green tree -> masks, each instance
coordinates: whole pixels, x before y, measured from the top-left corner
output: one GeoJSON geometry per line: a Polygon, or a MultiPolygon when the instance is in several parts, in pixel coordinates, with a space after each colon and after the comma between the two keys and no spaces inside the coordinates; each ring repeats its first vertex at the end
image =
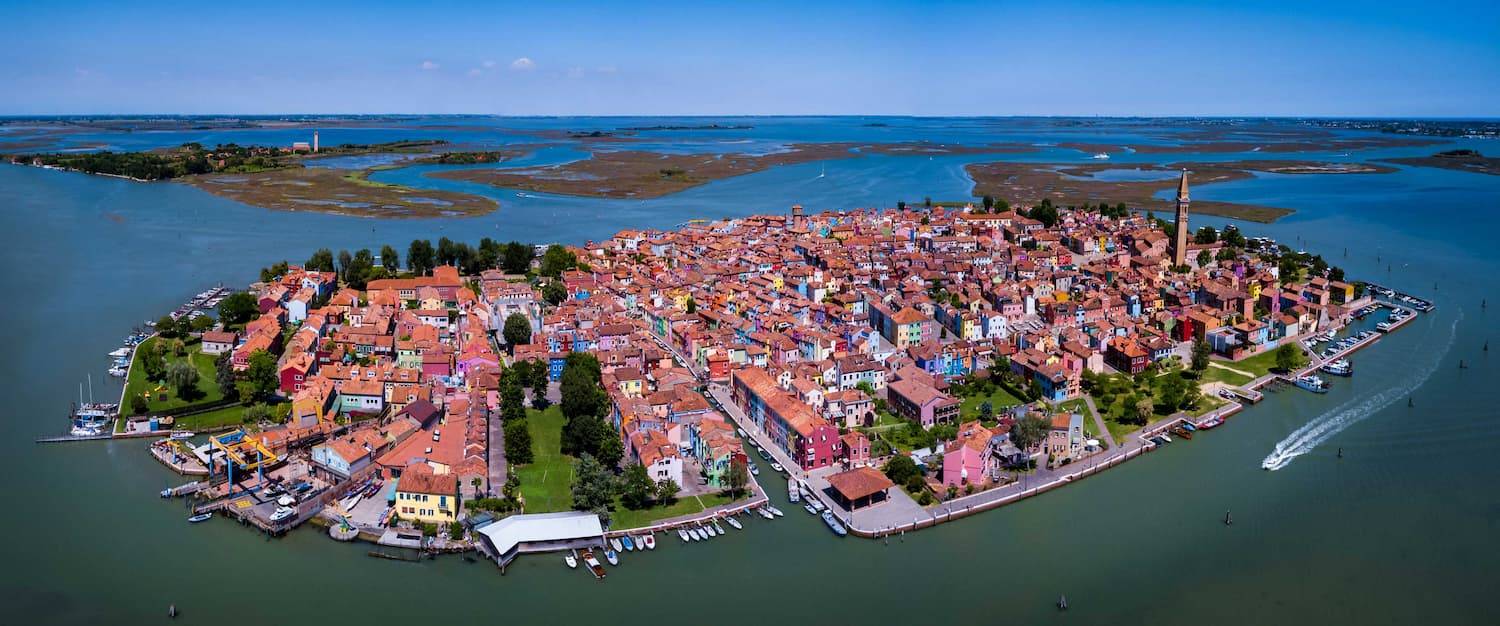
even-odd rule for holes
{"type": "Polygon", "coordinates": [[[676,502],[677,496],[681,489],[675,481],[668,479],[656,483],[656,500],[665,505],[669,505],[676,502]]]}
{"type": "Polygon", "coordinates": [[[982,199],[982,206],[985,213],[987,213],[993,210],[995,205],[995,200],[993,196],[989,195],[984,195],[982,199]]]}
{"type": "Polygon", "coordinates": [[[380,254],[380,265],[384,268],[394,271],[400,267],[400,260],[398,252],[393,246],[387,244],[382,246],[380,254]]]}
{"type": "Polygon", "coordinates": [[[623,475],[620,498],[621,502],[626,508],[636,510],[646,508],[654,497],[656,487],[643,465],[637,463],[629,466],[623,475]]]}
{"type": "Polygon", "coordinates": [[[196,333],[202,333],[214,327],[215,323],[212,317],[205,315],[199,315],[191,318],[189,325],[189,331],[196,333]]]}
{"type": "Polygon", "coordinates": [[[1011,441],[1019,448],[1024,451],[1042,443],[1050,429],[1050,421],[1038,415],[1028,413],[1017,420],[1012,426],[1010,433],[1011,441]]]}
{"type": "Polygon", "coordinates": [[[198,397],[199,393],[197,386],[199,379],[199,373],[193,365],[183,360],[174,361],[167,367],[166,380],[176,391],[179,398],[190,401],[198,397]]]}
{"type": "Polygon", "coordinates": [[[523,313],[512,313],[505,320],[502,333],[509,350],[513,355],[515,346],[529,344],[531,339],[531,322],[523,313]]]}
{"type": "Polygon", "coordinates": [[[567,298],[567,293],[565,288],[561,283],[554,281],[550,281],[543,285],[541,291],[544,301],[554,306],[559,305],[567,298]]]}
{"type": "Polygon", "coordinates": [[[334,259],[332,251],[327,248],[320,248],[305,262],[305,269],[310,271],[329,272],[334,271],[334,259]]]}
{"type": "Polygon", "coordinates": [[[257,350],[249,356],[246,377],[251,386],[252,396],[255,400],[264,402],[272,398],[279,387],[279,380],[276,359],[273,355],[264,350],[257,350]]]}
{"type": "Polygon", "coordinates": [[[407,257],[408,267],[412,273],[420,276],[430,273],[435,266],[435,252],[430,241],[423,239],[412,240],[408,248],[407,257]]]}
{"type": "Polygon", "coordinates": [[[524,465],[534,462],[534,452],[532,448],[532,439],[525,419],[507,421],[504,425],[504,449],[507,462],[512,465],[524,465]]]}
{"type": "Polygon", "coordinates": [[[1135,401],[1132,407],[1134,423],[1143,425],[1148,423],[1154,412],[1154,402],[1149,398],[1143,397],[1135,401]]]}
{"type": "Polygon", "coordinates": [[[235,292],[222,299],[218,306],[219,319],[227,325],[243,325],[259,314],[259,306],[256,298],[248,292],[235,292]]]}
{"type": "Polygon", "coordinates": [[[531,246],[514,241],[503,244],[500,255],[500,265],[504,272],[511,274],[525,274],[529,269],[534,256],[533,250],[531,246]]]}
{"type": "Polygon", "coordinates": [[[1194,242],[1198,244],[1212,244],[1217,242],[1219,238],[1219,234],[1217,230],[1210,226],[1202,226],[1194,235],[1194,242]]]}
{"type": "Polygon", "coordinates": [[[149,409],[149,403],[145,396],[141,394],[131,394],[130,407],[132,415],[139,415],[147,413],[149,409]]]}
{"type": "Polygon", "coordinates": [[[911,458],[905,455],[898,455],[893,457],[885,464],[883,471],[892,482],[898,484],[906,484],[911,478],[920,476],[920,472],[915,463],[911,458]]]}
{"type": "Polygon", "coordinates": [[[692,314],[696,313],[697,308],[695,300],[691,296],[686,300],[685,311],[688,314],[692,314]]]}
{"type": "Polygon", "coordinates": [[[561,245],[553,244],[547,248],[543,255],[540,268],[540,274],[548,277],[557,278],[561,276],[562,272],[575,269],[578,265],[576,256],[561,245]]]}
{"type": "Polygon", "coordinates": [[[160,381],[164,379],[166,372],[166,363],[161,344],[161,339],[149,343],[143,344],[137,355],[138,365],[140,365],[147,379],[153,381],[160,381]]]}
{"type": "Polygon", "coordinates": [[[1201,249],[1196,258],[1196,262],[1199,267],[1207,267],[1213,260],[1213,256],[1208,249],[1201,249]]]}
{"type": "Polygon", "coordinates": [[[596,459],[592,455],[583,454],[578,463],[572,488],[572,505],[575,510],[592,511],[607,523],[609,516],[609,507],[616,495],[616,477],[596,459]]]}
{"type": "Polygon", "coordinates": [[[1301,356],[1297,349],[1291,344],[1284,344],[1276,349],[1274,356],[1275,364],[1278,371],[1285,373],[1293,370],[1301,363],[1301,356]]]}
{"type": "Polygon", "coordinates": [[[615,468],[619,466],[624,454],[623,442],[613,427],[603,420],[596,420],[597,425],[594,440],[595,453],[600,462],[609,468],[615,468]]]}
{"type": "Polygon", "coordinates": [[[725,474],[725,481],[732,498],[737,498],[743,493],[749,482],[750,476],[746,464],[732,461],[725,474]]]}
{"type": "Polygon", "coordinates": [[[1208,342],[1201,338],[1193,342],[1191,354],[1191,370],[1200,374],[1206,370],[1209,366],[1211,353],[1211,347],[1208,342]]]}

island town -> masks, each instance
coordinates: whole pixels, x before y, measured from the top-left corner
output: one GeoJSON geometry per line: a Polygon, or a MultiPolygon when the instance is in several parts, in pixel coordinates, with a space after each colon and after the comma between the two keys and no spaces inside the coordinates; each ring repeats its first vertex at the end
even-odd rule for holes
{"type": "Polygon", "coordinates": [[[1133,458],[1206,434],[1269,392],[1321,393],[1354,371],[1350,356],[1434,305],[1373,283],[1349,280],[1324,258],[1228,227],[1189,229],[1189,173],[1177,185],[1172,221],[1124,204],[1011,206],[1004,201],[809,214],[796,205],[788,213],[686,223],[669,230],[630,230],[581,246],[414,241],[406,251],[315,252],[305,263],[268,266],[246,291],[214,287],[133,335],[111,355],[125,388],[117,404],[80,400],[70,415],[74,436],[50,440],[143,437],[151,455],[183,477],[159,496],[184,499],[193,523],[225,517],[273,537],[310,523],[338,540],[370,542],[373,556],[408,560],[455,552],[505,568],[523,553],[552,553],[601,579],[630,552],[654,550],[660,537],[700,542],[805,510],[836,534],[884,540],[1053,490],[1133,458]]]}

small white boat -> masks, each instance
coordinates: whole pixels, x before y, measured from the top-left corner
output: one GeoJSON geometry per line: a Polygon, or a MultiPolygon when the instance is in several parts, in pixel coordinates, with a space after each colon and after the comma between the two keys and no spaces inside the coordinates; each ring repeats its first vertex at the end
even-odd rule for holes
{"type": "Polygon", "coordinates": [[[688,532],[689,537],[696,541],[702,541],[706,539],[706,538],[699,529],[695,528],[689,528],[687,532],[688,532]]]}
{"type": "Polygon", "coordinates": [[[767,520],[772,520],[775,516],[764,507],[756,509],[757,513],[767,520]]]}
{"type": "Polygon", "coordinates": [[[1161,433],[1156,436],[1159,437],[1166,442],[1171,444],[1172,440],[1166,433],[1161,433]]]}
{"type": "Polygon", "coordinates": [[[736,430],[737,434],[741,437],[745,437],[747,436],[745,431],[741,428],[736,427],[736,430]]]}
{"type": "Polygon", "coordinates": [[[647,549],[654,550],[656,544],[655,539],[653,534],[648,534],[643,537],[644,545],[647,549]]]}
{"type": "Polygon", "coordinates": [[[775,507],[767,505],[769,506],[765,507],[776,517],[782,517],[784,516],[783,512],[779,509],[775,507]]]}
{"type": "Polygon", "coordinates": [[[270,517],[270,522],[280,522],[292,517],[296,514],[296,510],[288,507],[282,506],[275,510],[270,517]]]}
{"type": "Polygon", "coordinates": [[[804,510],[813,515],[817,515],[818,511],[813,507],[811,503],[803,505],[804,510]]]}
{"type": "Polygon", "coordinates": [[[743,528],[742,524],[734,516],[730,516],[725,518],[725,520],[729,525],[737,530],[742,530],[743,528]]]}
{"type": "Polygon", "coordinates": [[[1090,158],[1097,160],[1108,160],[1111,156],[1107,153],[1100,152],[1095,154],[1090,158]]]}
{"type": "Polygon", "coordinates": [[[778,472],[783,472],[785,468],[778,463],[773,462],[771,465],[772,469],[778,472]]]}
{"type": "Polygon", "coordinates": [[[679,528],[677,531],[679,536],[684,543],[690,541],[690,536],[686,529],[679,528]]]}
{"type": "Polygon", "coordinates": [[[617,566],[619,562],[618,552],[612,549],[606,549],[605,552],[606,561],[612,566],[617,566]]]}
{"type": "Polygon", "coordinates": [[[800,501],[800,490],[794,480],[793,482],[788,482],[788,498],[791,503],[795,504],[800,501]]]}
{"type": "Polygon", "coordinates": [[[212,512],[207,512],[205,513],[197,514],[188,518],[189,523],[200,523],[206,521],[212,517],[212,512]]]}
{"type": "Polygon", "coordinates": [[[172,491],[169,487],[160,491],[160,498],[170,498],[172,495],[172,491]]]}
{"type": "Polygon", "coordinates": [[[717,521],[712,522],[712,526],[717,534],[721,536],[727,533],[723,528],[723,527],[718,524],[717,521]]]}
{"type": "Polygon", "coordinates": [[[576,552],[571,552],[563,558],[567,566],[571,569],[576,569],[578,562],[576,555],[576,552]]]}
{"type": "Polygon", "coordinates": [[[618,553],[623,551],[624,549],[623,545],[620,539],[618,537],[610,539],[609,543],[614,552],[618,553]]]}
{"type": "Polygon", "coordinates": [[[1329,384],[1318,376],[1312,375],[1305,375],[1297,378],[1295,384],[1299,387],[1315,393],[1326,393],[1329,389],[1329,384]]]}
{"type": "Polygon", "coordinates": [[[123,358],[129,356],[131,352],[131,349],[127,347],[122,347],[108,353],[108,356],[114,358],[123,358]]]}
{"type": "Polygon", "coordinates": [[[704,524],[700,526],[706,534],[710,537],[716,536],[720,534],[716,528],[712,525],[708,524],[704,524]]]}
{"type": "Polygon", "coordinates": [[[175,440],[184,440],[192,438],[196,434],[192,432],[181,431],[183,432],[174,432],[171,434],[170,439],[175,440]]]}

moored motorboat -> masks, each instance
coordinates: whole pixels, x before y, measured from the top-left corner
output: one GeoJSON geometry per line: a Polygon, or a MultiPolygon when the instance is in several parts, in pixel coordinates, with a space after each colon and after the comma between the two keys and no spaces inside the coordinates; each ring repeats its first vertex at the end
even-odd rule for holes
{"type": "Polygon", "coordinates": [[[1312,375],[1305,375],[1297,377],[1295,384],[1299,387],[1315,393],[1326,393],[1329,389],[1329,384],[1318,376],[1312,375]]]}
{"type": "Polygon", "coordinates": [[[847,535],[847,530],[836,518],[831,511],[825,511],[821,516],[824,521],[835,534],[841,537],[847,535]]]}
{"type": "Polygon", "coordinates": [[[623,543],[620,538],[616,537],[617,538],[611,538],[609,542],[612,549],[616,552],[620,552],[624,550],[623,543]]]}
{"type": "Polygon", "coordinates": [[[783,512],[779,509],[773,506],[767,505],[766,509],[776,517],[780,517],[784,516],[783,512]]]}
{"type": "Polygon", "coordinates": [[[683,542],[688,542],[692,539],[686,529],[679,528],[677,531],[679,536],[683,542]]]}
{"type": "Polygon", "coordinates": [[[654,536],[655,535],[649,534],[643,537],[644,544],[646,548],[650,550],[654,550],[656,544],[654,536]]]}
{"type": "Polygon", "coordinates": [[[723,536],[726,532],[723,527],[719,525],[717,521],[713,521],[711,524],[717,534],[723,536]]]}
{"type": "Polygon", "coordinates": [[[798,503],[800,499],[800,491],[794,480],[788,483],[788,498],[791,503],[798,503]]]}
{"type": "Polygon", "coordinates": [[[1352,376],[1352,363],[1346,359],[1339,359],[1325,364],[1319,369],[1324,373],[1339,376],[1352,376]]]}
{"type": "Polygon", "coordinates": [[[212,517],[212,512],[207,512],[194,515],[188,518],[189,523],[198,523],[206,521],[212,517]]]}
{"type": "Polygon", "coordinates": [[[564,557],[565,564],[571,569],[576,569],[578,564],[578,560],[576,555],[576,551],[573,551],[564,557]]]}
{"type": "Polygon", "coordinates": [[[737,530],[742,530],[743,527],[736,517],[731,515],[725,518],[725,520],[729,525],[737,530]]]}
{"type": "Polygon", "coordinates": [[[817,510],[809,503],[807,503],[802,506],[809,514],[816,515],[818,514],[817,510]]]}
{"type": "Polygon", "coordinates": [[[604,553],[607,562],[612,566],[617,566],[619,562],[618,552],[612,549],[606,549],[604,553]]]}
{"type": "Polygon", "coordinates": [[[1223,422],[1222,418],[1217,417],[1213,417],[1197,425],[1200,430],[1208,430],[1216,427],[1222,424],[1223,422]]]}
{"type": "Polygon", "coordinates": [[[770,520],[774,519],[775,516],[764,507],[756,509],[757,513],[765,519],[770,520]]]}
{"type": "Polygon", "coordinates": [[[772,469],[777,472],[783,472],[784,468],[779,463],[773,462],[771,465],[772,469]]]}
{"type": "Polygon", "coordinates": [[[625,536],[620,539],[626,551],[633,551],[636,549],[636,545],[633,539],[629,536],[625,536]]]}

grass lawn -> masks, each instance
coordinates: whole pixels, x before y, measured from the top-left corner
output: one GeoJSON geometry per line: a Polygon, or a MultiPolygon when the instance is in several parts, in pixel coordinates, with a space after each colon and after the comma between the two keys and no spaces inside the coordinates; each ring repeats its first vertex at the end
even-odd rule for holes
{"type": "Polygon", "coordinates": [[[659,520],[698,513],[709,508],[731,503],[730,497],[718,494],[704,494],[706,495],[681,497],[673,504],[665,506],[654,506],[646,509],[636,510],[627,509],[616,501],[610,525],[612,529],[624,529],[644,527],[659,520]]]}
{"type": "MultiPolygon", "coordinates": [[[[1106,423],[1107,428],[1118,442],[1127,435],[1144,427],[1143,425],[1126,423],[1125,418],[1133,410],[1126,402],[1135,388],[1128,377],[1116,374],[1106,386],[1115,392],[1113,401],[1106,405],[1101,399],[1099,395],[1095,395],[1095,403],[1106,423]]],[[[1154,400],[1162,393],[1162,389],[1168,377],[1181,375],[1175,370],[1151,378],[1146,389],[1141,392],[1154,400]]],[[[1224,403],[1217,398],[1204,395],[1199,398],[1197,407],[1191,412],[1195,415],[1200,415],[1224,403]]],[[[1171,415],[1154,410],[1146,425],[1157,423],[1171,415]]],[[[1214,372],[1218,368],[1209,368],[1209,373],[1214,372]]],[[[1210,380],[1206,374],[1204,380],[1210,380]]],[[[1198,384],[1190,380],[1190,384],[1198,384]]]]}
{"type": "MultiPolygon", "coordinates": [[[[1222,361],[1223,364],[1236,369],[1253,374],[1258,377],[1269,373],[1276,363],[1276,348],[1236,362],[1222,361]]],[[[1300,346],[1294,343],[1286,345],[1294,345],[1299,355],[1297,362],[1299,368],[1308,362],[1306,353],[1300,346]]],[[[1210,368],[1211,371],[1219,368],[1210,368]]]]}
{"type": "Polygon", "coordinates": [[[242,424],[245,407],[237,403],[232,405],[206,412],[178,417],[175,418],[174,429],[203,430],[226,426],[242,424]]]}
{"type": "MultiPolygon", "coordinates": [[[[199,350],[199,344],[195,341],[187,344],[188,354],[185,358],[170,354],[164,356],[168,367],[174,362],[188,359],[199,372],[199,380],[197,386],[200,396],[189,401],[179,398],[169,386],[150,382],[146,378],[144,368],[137,363],[131,368],[124,397],[124,404],[121,408],[122,414],[126,416],[133,415],[130,397],[149,392],[148,412],[161,412],[188,405],[221,400],[222,396],[216,382],[215,356],[204,354],[199,350]]],[[[165,341],[158,337],[151,337],[137,347],[137,353],[160,341],[165,341]]]]}
{"type": "Polygon", "coordinates": [[[560,452],[561,429],[566,421],[558,405],[554,405],[543,411],[528,410],[527,426],[531,436],[535,462],[513,469],[520,480],[520,490],[527,513],[540,513],[571,510],[571,485],[574,473],[575,458],[560,452]]]}
{"type": "Polygon", "coordinates": [[[960,407],[960,419],[964,421],[979,419],[980,415],[980,405],[987,400],[991,403],[994,414],[998,415],[1003,409],[1013,406],[1023,404],[1022,400],[1011,394],[1002,387],[995,385],[992,392],[987,395],[975,395],[963,398],[960,407]]]}
{"type": "MultiPolygon", "coordinates": [[[[1202,383],[1219,382],[1234,386],[1242,386],[1251,382],[1253,379],[1242,374],[1219,367],[1215,367],[1211,365],[1203,373],[1201,379],[1202,383]]],[[[1229,368],[1239,369],[1235,364],[1226,362],[1222,364],[1229,368]]]]}

